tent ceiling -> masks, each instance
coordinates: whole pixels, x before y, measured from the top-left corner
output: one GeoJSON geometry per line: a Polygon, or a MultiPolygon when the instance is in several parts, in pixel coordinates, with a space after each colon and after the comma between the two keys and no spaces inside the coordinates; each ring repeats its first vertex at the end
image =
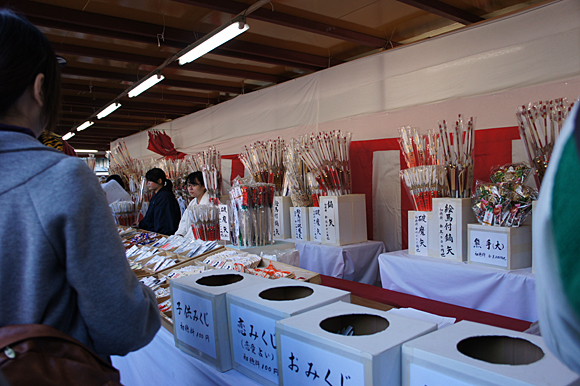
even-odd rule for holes
{"type": "MultiPolygon", "coordinates": [[[[250,30],[194,62],[183,66],[173,63],[163,70],[165,80],[136,98],[122,98],[122,108],[68,140],[73,147],[107,150],[111,141],[234,98],[238,95],[274,85],[349,61],[456,30],[475,23],[482,23],[546,2],[537,0],[273,0],[248,16],[250,30]]],[[[206,0],[0,0],[0,5],[7,5],[22,12],[48,36],[58,54],[66,58],[68,63],[62,72],[63,103],[61,120],[56,132],[63,135],[113,100],[127,88],[159,66],[172,55],[249,7],[255,1],[206,0]]]]}

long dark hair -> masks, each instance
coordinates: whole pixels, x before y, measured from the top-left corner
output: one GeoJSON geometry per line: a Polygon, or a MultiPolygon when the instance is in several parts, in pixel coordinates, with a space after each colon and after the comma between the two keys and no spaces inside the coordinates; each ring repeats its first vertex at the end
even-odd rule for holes
{"type": "Polygon", "coordinates": [[[159,179],[161,179],[163,183],[163,185],[169,189],[170,190],[172,190],[173,186],[171,181],[170,180],[166,178],[166,174],[165,173],[162,169],[158,168],[155,168],[148,170],[145,176],[146,180],[150,181],[155,182],[157,183],[159,179]]]}
{"type": "Polygon", "coordinates": [[[28,21],[25,17],[7,9],[0,9],[0,117],[4,117],[14,105],[27,88],[33,84],[37,74],[44,74],[45,78],[42,87],[44,102],[42,110],[42,118],[47,125],[47,129],[52,131],[56,126],[60,109],[61,98],[60,81],[60,71],[54,51],[50,43],[43,33],[28,21]]]}

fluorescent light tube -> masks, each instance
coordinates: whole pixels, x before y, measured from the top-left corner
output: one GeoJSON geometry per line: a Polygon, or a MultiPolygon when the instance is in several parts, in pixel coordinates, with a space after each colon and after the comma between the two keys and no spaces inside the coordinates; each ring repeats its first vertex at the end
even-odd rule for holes
{"type": "Polygon", "coordinates": [[[138,96],[138,95],[147,90],[165,78],[163,75],[159,74],[155,75],[154,73],[154,75],[148,78],[144,81],[128,92],[128,96],[131,98],[138,96]]]}
{"type": "Polygon", "coordinates": [[[75,133],[71,132],[69,132],[63,136],[62,139],[66,141],[67,140],[73,137],[74,135],[75,137],[75,133]]]}
{"type": "Polygon", "coordinates": [[[77,131],[81,131],[84,130],[94,124],[94,122],[92,121],[85,121],[84,123],[77,127],[77,131]]]}
{"type": "Polygon", "coordinates": [[[230,40],[249,29],[249,25],[243,22],[234,22],[227,27],[191,49],[191,50],[187,52],[178,59],[180,65],[182,65],[191,62],[209,52],[219,46],[230,40]]]}
{"type": "Polygon", "coordinates": [[[119,103],[112,103],[107,107],[97,114],[97,118],[100,119],[101,119],[107,116],[120,107],[121,107],[121,104],[119,103]]]}
{"type": "Polygon", "coordinates": [[[75,149],[75,152],[78,153],[97,153],[98,151],[99,150],[89,149],[75,149]]]}

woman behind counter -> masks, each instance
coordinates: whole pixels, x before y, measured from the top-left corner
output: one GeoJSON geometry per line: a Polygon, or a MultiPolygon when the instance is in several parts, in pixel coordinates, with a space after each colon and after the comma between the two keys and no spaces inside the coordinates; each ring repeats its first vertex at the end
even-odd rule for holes
{"type": "MultiPolygon", "coordinates": [[[[186,184],[188,192],[192,199],[187,208],[192,211],[194,207],[198,205],[209,205],[209,195],[206,190],[203,178],[203,175],[201,171],[197,171],[188,175],[186,179],[186,184]]],[[[174,233],[189,238],[194,238],[193,232],[191,227],[192,223],[189,215],[186,210],[183,215],[179,224],[179,229],[174,233]]]]}
{"type": "Polygon", "coordinates": [[[154,192],[154,196],[149,203],[149,206],[145,216],[139,223],[138,228],[166,235],[173,235],[178,228],[180,221],[181,214],[179,205],[172,190],[172,185],[171,181],[167,179],[164,171],[158,168],[153,168],[146,173],[145,177],[147,181],[148,190],[154,192]]]}

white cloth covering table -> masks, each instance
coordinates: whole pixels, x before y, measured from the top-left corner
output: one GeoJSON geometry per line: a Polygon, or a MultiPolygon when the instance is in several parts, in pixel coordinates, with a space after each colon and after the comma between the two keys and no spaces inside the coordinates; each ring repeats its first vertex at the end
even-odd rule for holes
{"type": "Polygon", "coordinates": [[[142,349],[122,357],[118,356],[112,356],[113,366],[119,370],[121,375],[121,383],[125,386],[165,385],[178,386],[256,386],[260,384],[234,370],[221,373],[210,366],[187,354],[175,347],[174,336],[162,326],[152,341],[142,349]]]}
{"type": "Polygon", "coordinates": [[[379,269],[378,262],[378,258],[380,254],[385,252],[385,244],[381,241],[374,241],[370,240],[365,242],[340,246],[335,246],[324,244],[317,242],[292,240],[300,254],[300,268],[326,275],[347,280],[359,282],[373,285],[377,282],[379,269]]]}
{"type": "Polygon", "coordinates": [[[383,288],[482,311],[533,322],[537,320],[536,293],[535,294],[536,279],[530,268],[509,271],[490,267],[429,257],[411,255],[405,250],[386,253],[379,256],[380,275],[383,288]]]}

